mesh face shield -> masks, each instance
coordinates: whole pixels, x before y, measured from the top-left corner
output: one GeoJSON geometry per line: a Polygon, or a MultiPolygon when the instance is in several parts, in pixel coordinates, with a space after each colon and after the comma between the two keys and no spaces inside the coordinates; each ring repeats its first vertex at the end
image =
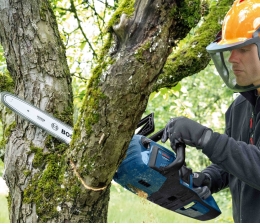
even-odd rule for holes
{"type": "Polygon", "coordinates": [[[228,87],[234,91],[241,92],[259,88],[260,75],[259,72],[259,66],[258,62],[260,58],[260,0],[234,0],[232,6],[224,18],[222,25],[222,31],[217,36],[215,41],[206,48],[212,59],[220,76],[228,87]],[[253,49],[253,54],[237,54],[242,52],[247,49],[253,49]],[[257,57],[255,47],[251,48],[251,46],[245,47],[245,46],[254,44],[257,46],[258,58],[257,57]],[[234,68],[234,72],[232,71],[232,67],[234,68]],[[230,62],[228,61],[230,56],[230,62]]]}
{"type": "Polygon", "coordinates": [[[258,49],[258,56],[260,59],[260,37],[258,36],[258,32],[257,30],[257,35],[253,36],[254,37],[246,40],[246,41],[234,43],[232,44],[227,44],[221,45],[216,42],[211,43],[206,49],[210,55],[212,59],[219,74],[227,86],[228,87],[235,92],[243,92],[251,90],[258,88],[260,88],[260,84],[256,86],[252,84],[246,85],[239,85],[232,69],[232,64],[228,61],[230,57],[232,50],[244,47],[245,46],[252,44],[256,44],[256,45],[258,49]]]}

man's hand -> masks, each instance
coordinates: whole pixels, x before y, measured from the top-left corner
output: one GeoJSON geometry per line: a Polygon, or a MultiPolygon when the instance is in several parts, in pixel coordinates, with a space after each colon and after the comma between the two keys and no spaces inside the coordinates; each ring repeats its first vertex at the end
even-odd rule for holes
{"type": "Polygon", "coordinates": [[[192,189],[199,195],[200,198],[204,200],[208,198],[210,195],[211,197],[211,193],[208,187],[207,186],[203,186],[201,187],[197,187],[192,189]]]}
{"type": "Polygon", "coordinates": [[[162,136],[161,140],[163,143],[167,141],[167,139],[169,139],[171,143],[171,147],[175,150],[175,146],[177,142],[181,142],[186,144],[187,145],[195,147],[198,149],[203,149],[203,147],[207,144],[210,139],[212,135],[212,130],[196,122],[185,117],[177,117],[171,119],[166,126],[162,136]]]}
{"type": "Polygon", "coordinates": [[[211,185],[211,178],[209,174],[201,172],[194,172],[193,175],[193,183],[194,187],[198,187],[205,186],[210,187],[211,185]]]}
{"type": "Polygon", "coordinates": [[[201,172],[194,172],[193,175],[193,190],[203,199],[205,199],[211,195],[210,186],[211,188],[211,178],[209,174],[201,172]]]}

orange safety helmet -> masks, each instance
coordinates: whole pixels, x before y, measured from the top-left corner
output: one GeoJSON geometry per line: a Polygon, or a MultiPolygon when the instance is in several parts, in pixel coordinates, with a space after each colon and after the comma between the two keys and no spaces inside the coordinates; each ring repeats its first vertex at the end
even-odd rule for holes
{"type": "Polygon", "coordinates": [[[223,22],[222,29],[222,38],[218,44],[222,45],[227,44],[238,43],[246,40],[252,38],[253,34],[260,26],[260,0],[236,0],[233,4],[232,8],[227,13],[223,22]]]}
{"type": "Polygon", "coordinates": [[[236,92],[242,92],[254,89],[259,88],[260,86],[254,86],[253,84],[248,86],[241,86],[236,83],[236,78],[232,70],[232,67],[228,61],[230,55],[230,51],[234,49],[240,48],[244,46],[252,44],[256,44],[258,51],[258,56],[260,60],[260,0],[235,0],[231,8],[226,15],[223,22],[222,27],[222,31],[218,35],[216,40],[209,45],[208,45],[206,49],[209,53],[215,65],[218,72],[223,80],[227,86],[236,92]]]}

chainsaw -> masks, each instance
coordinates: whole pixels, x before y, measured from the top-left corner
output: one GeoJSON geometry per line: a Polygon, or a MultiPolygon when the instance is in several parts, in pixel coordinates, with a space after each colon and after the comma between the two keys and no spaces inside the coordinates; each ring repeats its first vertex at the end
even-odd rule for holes
{"type": "MultiPolygon", "coordinates": [[[[209,220],[217,217],[221,212],[216,202],[211,194],[204,194],[198,193],[200,188],[193,188],[193,174],[191,169],[186,167],[185,162],[185,145],[181,143],[177,143],[176,153],[157,143],[161,138],[164,128],[151,136],[147,137],[150,134],[154,132],[154,117],[153,113],[143,118],[138,124],[136,132],[131,140],[126,153],[126,157],[118,168],[113,178],[113,180],[126,189],[160,206],[185,216],[195,219],[203,221],[209,220]]],[[[29,103],[8,92],[1,92],[1,100],[4,105],[26,120],[41,128],[54,137],[67,144],[70,143],[73,130],[71,127],[29,103]]]]}

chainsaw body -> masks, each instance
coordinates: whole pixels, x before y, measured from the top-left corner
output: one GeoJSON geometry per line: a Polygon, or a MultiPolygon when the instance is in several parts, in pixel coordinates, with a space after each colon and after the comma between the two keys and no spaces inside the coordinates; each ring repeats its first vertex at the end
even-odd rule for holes
{"type": "Polygon", "coordinates": [[[193,179],[192,170],[184,166],[185,155],[184,152],[184,148],[180,148],[176,154],[173,152],[153,141],[141,135],[134,135],[131,141],[125,158],[118,169],[114,177],[114,181],[130,191],[149,200],[150,201],[163,207],[178,213],[195,219],[204,221],[212,219],[218,216],[221,212],[214,199],[211,195],[205,199],[200,198],[198,194],[193,189],[193,179]]]}

